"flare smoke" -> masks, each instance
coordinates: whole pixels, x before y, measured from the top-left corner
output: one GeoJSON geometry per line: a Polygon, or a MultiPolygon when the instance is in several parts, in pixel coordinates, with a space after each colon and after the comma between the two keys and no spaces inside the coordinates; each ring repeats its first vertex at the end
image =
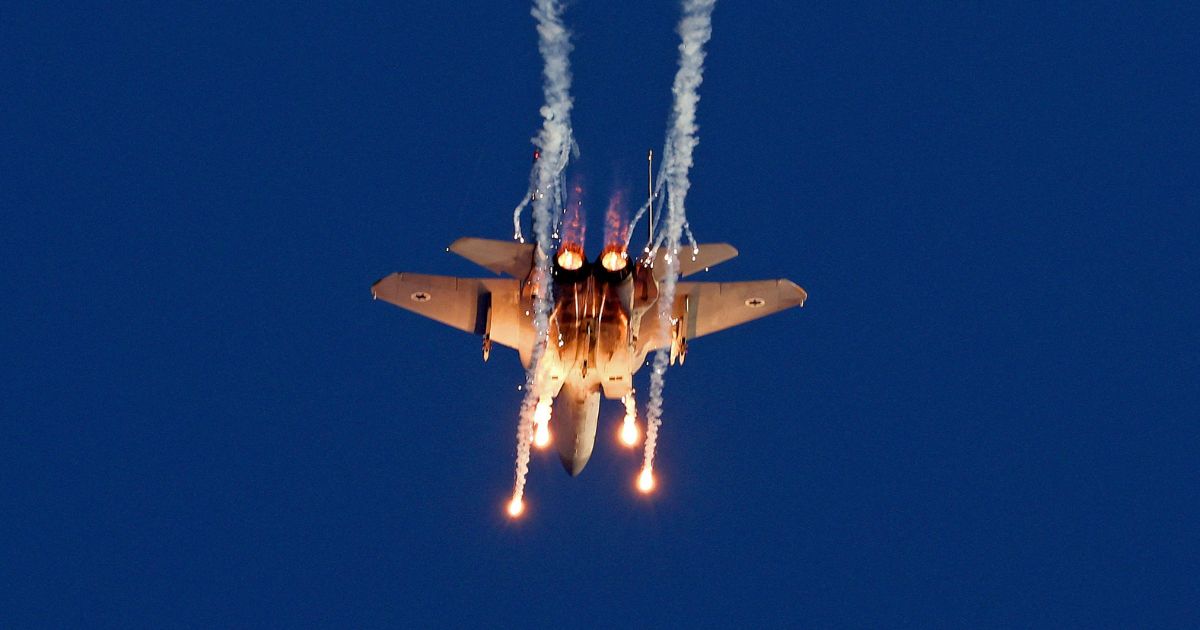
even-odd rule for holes
{"type": "MultiPolygon", "coordinates": [[[[658,238],[666,249],[664,259],[668,270],[662,281],[658,303],[659,321],[664,330],[664,338],[668,338],[679,266],[678,250],[686,224],[685,200],[690,187],[689,172],[693,164],[693,151],[698,142],[695,115],[699,98],[698,89],[702,80],[705,43],[711,38],[711,14],[716,0],[685,0],[682,17],[677,30],[681,37],[679,65],[672,89],[675,96],[664,151],[664,159],[660,172],[660,186],[665,186],[667,212],[661,223],[663,227],[658,238]]],[[[665,373],[669,362],[670,350],[660,348],[655,355],[651,374],[647,411],[647,428],[644,456],[644,471],[652,470],[658,431],[661,421],[665,373]]]]}
{"type": "Polygon", "coordinates": [[[563,174],[574,146],[570,117],[573,102],[570,95],[571,77],[568,60],[571,49],[570,34],[562,22],[563,4],[557,0],[537,0],[531,12],[537,23],[539,50],[544,61],[543,78],[544,105],[539,109],[543,120],[541,129],[532,140],[538,151],[532,170],[530,191],[514,213],[515,236],[521,238],[520,215],[524,207],[532,203],[532,228],[536,245],[534,277],[536,281],[533,318],[536,339],[527,372],[517,434],[518,444],[513,502],[519,504],[523,495],[530,453],[530,441],[533,435],[533,413],[540,394],[538,368],[544,351],[552,300],[550,293],[550,263],[563,195],[563,174]]]}

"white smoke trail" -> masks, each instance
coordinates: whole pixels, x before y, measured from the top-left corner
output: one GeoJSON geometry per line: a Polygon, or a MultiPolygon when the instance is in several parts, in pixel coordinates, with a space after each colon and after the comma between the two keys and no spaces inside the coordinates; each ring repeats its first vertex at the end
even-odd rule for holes
{"type": "Polygon", "coordinates": [[[628,447],[636,447],[638,438],[638,432],[636,424],[636,404],[635,391],[631,389],[621,400],[625,408],[625,414],[621,428],[618,434],[621,442],[628,447]]]}
{"type": "MultiPolygon", "coordinates": [[[[697,142],[695,116],[699,98],[698,91],[703,76],[704,44],[712,37],[711,15],[716,0],[684,0],[682,17],[677,30],[681,37],[679,65],[672,89],[675,99],[668,131],[662,169],[666,179],[667,213],[663,220],[662,238],[666,251],[667,272],[662,280],[658,302],[659,319],[664,334],[661,338],[672,339],[671,319],[679,268],[678,251],[686,221],[685,202],[690,187],[689,172],[693,164],[693,152],[697,142]]],[[[650,480],[662,411],[665,373],[670,360],[670,347],[656,351],[651,374],[647,408],[647,430],[644,451],[643,476],[650,480]]]]}
{"type": "Polygon", "coordinates": [[[513,213],[514,234],[513,238],[523,243],[524,239],[521,227],[520,220],[522,214],[525,208],[528,207],[535,195],[539,194],[534,179],[534,171],[531,171],[529,187],[522,200],[516,207],[513,213]]]}
{"type": "MultiPolygon", "coordinates": [[[[531,192],[525,197],[532,202],[532,220],[535,243],[535,262],[536,296],[533,306],[535,338],[530,364],[527,370],[517,436],[517,456],[513,497],[509,513],[520,514],[530,454],[530,443],[533,436],[533,416],[540,393],[539,365],[544,351],[552,303],[550,277],[550,263],[563,200],[563,174],[574,147],[570,119],[572,101],[570,94],[571,77],[568,60],[571,49],[570,34],[561,21],[563,4],[557,0],[536,0],[531,12],[537,23],[539,50],[544,60],[543,79],[544,105],[539,109],[543,119],[541,130],[532,140],[541,155],[534,163],[531,175],[531,192]]],[[[520,212],[530,202],[521,202],[513,216],[516,235],[520,237],[520,212]]]]}
{"type": "Polygon", "coordinates": [[[686,242],[692,247],[692,255],[693,261],[699,252],[698,244],[688,222],[685,221],[682,227],[684,234],[686,237],[686,242]]]}

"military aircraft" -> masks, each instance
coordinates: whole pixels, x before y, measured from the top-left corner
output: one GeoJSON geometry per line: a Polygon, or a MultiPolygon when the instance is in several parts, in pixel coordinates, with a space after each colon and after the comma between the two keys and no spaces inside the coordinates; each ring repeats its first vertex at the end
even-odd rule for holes
{"type": "MultiPolygon", "coordinates": [[[[593,452],[601,396],[616,400],[632,392],[633,377],[651,351],[670,347],[671,363],[685,361],[689,341],[805,303],[807,293],[787,279],[740,282],[678,282],[668,322],[663,323],[657,303],[671,253],[664,248],[633,260],[623,245],[609,244],[594,261],[588,262],[582,245],[564,242],[550,262],[552,309],[550,313],[547,343],[534,381],[543,385],[541,395],[553,398],[555,441],[564,468],[573,476],[580,474],[593,452]]],[[[447,249],[503,277],[463,278],[395,272],[372,285],[372,296],[482,338],[483,359],[487,361],[493,342],[517,350],[524,368],[529,369],[535,344],[534,307],[540,272],[535,256],[545,256],[534,244],[462,237],[447,249]]],[[[724,243],[699,245],[676,260],[681,278],[734,258],[738,251],[724,243]]]]}

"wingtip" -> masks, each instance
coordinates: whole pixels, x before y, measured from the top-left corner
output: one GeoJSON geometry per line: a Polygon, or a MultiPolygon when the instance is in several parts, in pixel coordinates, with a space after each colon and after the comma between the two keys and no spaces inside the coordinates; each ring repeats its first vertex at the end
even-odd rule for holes
{"type": "Polygon", "coordinates": [[[393,292],[393,287],[384,285],[393,279],[403,279],[404,273],[400,272],[394,272],[381,278],[373,283],[370,288],[373,299],[381,299],[389,300],[393,292]]]}
{"type": "Polygon", "coordinates": [[[703,251],[707,248],[716,248],[719,250],[723,249],[726,255],[721,257],[717,264],[721,262],[726,262],[741,255],[738,249],[729,243],[722,242],[720,243],[698,244],[699,249],[703,251]]]}
{"type": "Polygon", "coordinates": [[[806,291],[794,282],[788,279],[781,279],[779,282],[781,289],[791,294],[794,299],[798,299],[798,305],[803,307],[807,299],[808,295],[806,291]]]}

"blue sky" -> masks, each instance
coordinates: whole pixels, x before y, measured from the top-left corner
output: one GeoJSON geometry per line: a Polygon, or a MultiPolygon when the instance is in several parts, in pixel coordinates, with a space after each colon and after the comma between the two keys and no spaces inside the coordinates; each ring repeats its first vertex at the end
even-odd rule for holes
{"type": "MultiPolygon", "coordinates": [[[[620,405],[604,404],[596,455],[580,478],[568,478],[551,455],[533,458],[525,520],[505,519],[522,372],[514,352],[498,350],[482,364],[477,339],[370,299],[370,283],[392,271],[485,275],[443,249],[458,236],[509,237],[512,208],[524,192],[541,94],[535,34],[527,3],[413,3],[342,6],[134,4],[100,8],[9,6],[0,21],[4,85],[0,184],[4,379],[0,469],[4,530],[0,561],[0,624],[9,627],[572,625],[899,627],[1194,627],[1200,623],[1197,534],[1197,149],[1196,17],[1182,5],[1090,3],[1022,6],[718,3],[699,109],[700,133],[687,212],[699,240],[732,242],[742,255],[708,274],[713,281],[787,277],[809,290],[807,306],[692,343],[686,366],[670,370],[653,499],[632,491],[639,459],[615,445],[620,405]]],[[[675,60],[677,5],[657,1],[634,9],[581,0],[571,5],[577,162],[594,239],[612,189],[642,190],[645,150],[662,145],[675,60]]]]}

